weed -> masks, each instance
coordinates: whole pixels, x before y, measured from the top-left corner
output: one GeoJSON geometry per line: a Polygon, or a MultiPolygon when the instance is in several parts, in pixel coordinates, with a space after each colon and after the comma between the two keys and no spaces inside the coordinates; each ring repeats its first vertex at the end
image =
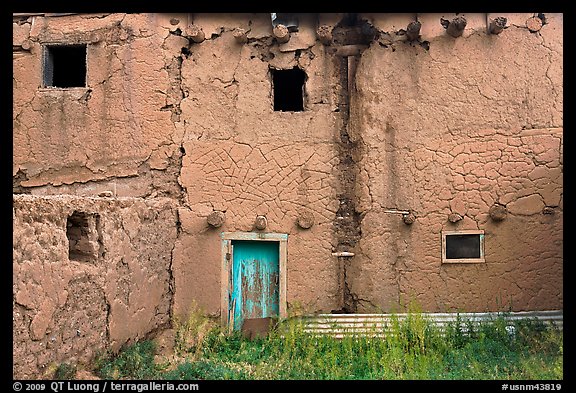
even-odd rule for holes
{"type": "Polygon", "coordinates": [[[153,379],[159,376],[160,367],[155,364],[154,359],[154,353],[155,347],[152,341],[146,340],[127,347],[116,356],[114,356],[109,352],[105,352],[96,358],[95,367],[98,376],[104,379],[153,379]]]}
{"type": "Polygon", "coordinates": [[[59,364],[55,371],[54,375],[54,379],[57,380],[70,380],[74,379],[76,375],[77,369],[76,365],[67,363],[63,363],[59,364]]]}
{"type": "Polygon", "coordinates": [[[177,355],[184,356],[188,354],[195,354],[201,351],[205,335],[215,326],[212,322],[195,302],[193,302],[190,308],[188,315],[184,317],[178,315],[173,318],[173,326],[175,330],[175,343],[174,350],[177,355]]]}

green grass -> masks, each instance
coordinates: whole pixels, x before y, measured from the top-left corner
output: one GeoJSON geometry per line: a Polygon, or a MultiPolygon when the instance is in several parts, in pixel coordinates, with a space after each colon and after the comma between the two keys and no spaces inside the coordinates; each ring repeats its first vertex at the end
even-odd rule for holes
{"type": "Polygon", "coordinates": [[[116,356],[107,352],[97,357],[95,364],[96,374],[103,379],[156,379],[161,377],[161,367],[154,362],[155,346],[153,342],[148,340],[137,343],[128,347],[122,351],[116,356]]]}
{"type": "Polygon", "coordinates": [[[187,345],[181,340],[176,346],[180,360],[172,365],[154,363],[154,342],[146,341],[133,345],[116,356],[102,356],[97,363],[97,373],[104,378],[151,379],[315,379],[319,380],[350,379],[396,379],[407,380],[428,379],[437,380],[456,379],[473,380],[502,379],[563,380],[563,333],[536,320],[508,322],[503,316],[479,325],[461,319],[447,326],[444,333],[419,314],[409,314],[405,320],[394,319],[385,338],[352,335],[339,339],[323,336],[315,336],[305,332],[296,320],[285,321],[267,337],[249,341],[237,333],[227,334],[216,326],[206,331],[201,340],[186,340],[194,345],[187,345]],[[514,334],[509,333],[509,325],[513,326],[514,334]]]}

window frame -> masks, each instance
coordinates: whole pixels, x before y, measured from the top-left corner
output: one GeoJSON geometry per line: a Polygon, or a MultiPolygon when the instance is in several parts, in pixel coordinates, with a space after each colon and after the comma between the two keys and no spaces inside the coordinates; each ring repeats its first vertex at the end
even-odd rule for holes
{"type": "Polygon", "coordinates": [[[442,254],[441,256],[442,264],[467,263],[485,263],[485,230],[450,230],[448,231],[442,231],[442,254]],[[452,235],[479,235],[480,245],[480,258],[446,258],[446,237],[452,235]]]}

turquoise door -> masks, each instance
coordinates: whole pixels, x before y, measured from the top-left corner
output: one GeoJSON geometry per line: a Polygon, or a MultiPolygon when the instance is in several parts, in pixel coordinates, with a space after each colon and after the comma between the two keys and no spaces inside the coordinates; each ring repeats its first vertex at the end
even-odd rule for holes
{"type": "Polygon", "coordinates": [[[279,315],[279,241],[262,241],[232,240],[232,293],[229,305],[233,319],[229,322],[233,324],[234,330],[240,330],[245,319],[272,317],[279,315]]]}

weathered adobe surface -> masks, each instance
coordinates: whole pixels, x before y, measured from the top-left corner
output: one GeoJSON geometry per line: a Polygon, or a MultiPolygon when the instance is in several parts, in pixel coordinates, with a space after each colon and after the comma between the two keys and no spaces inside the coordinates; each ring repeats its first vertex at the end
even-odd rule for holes
{"type": "Polygon", "coordinates": [[[14,55],[13,168],[15,192],[26,192],[39,195],[52,194],[73,194],[91,196],[103,191],[111,191],[117,196],[160,196],[181,197],[181,190],[177,182],[180,164],[181,135],[177,131],[175,125],[179,110],[176,104],[183,94],[179,89],[177,59],[167,37],[158,32],[154,14],[88,14],[59,17],[33,17],[14,23],[14,55]],[[42,44],[87,44],[87,87],[60,89],[42,87],[42,44]]]}
{"type": "Polygon", "coordinates": [[[346,276],[352,311],[392,310],[405,297],[414,296],[427,311],[496,309],[496,296],[516,310],[562,308],[562,15],[546,14],[546,24],[536,34],[527,30],[525,21],[535,14],[504,14],[510,26],[497,36],[486,35],[484,14],[465,15],[469,22],[461,38],[448,37],[438,20],[455,16],[446,14],[423,14],[420,41],[407,44],[399,31],[407,26],[414,15],[369,14],[361,15],[383,33],[362,55],[357,68],[347,132],[355,147],[342,149],[341,66],[315,38],[316,25],[336,26],[342,15],[320,14],[318,23],[310,16],[302,16],[300,28],[285,45],[274,42],[268,14],[194,14],[193,23],[203,29],[207,40],[197,44],[181,35],[192,20],[189,14],[113,14],[31,19],[15,25],[15,48],[29,40],[30,50],[17,50],[14,56],[14,192],[92,194],[110,190],[117,196],[165,195],[179,201],[180,232],[174,250],[175,313],[185,313],[194,299],[210,313],[220,313],[221,231],[251,231],[257,214],[268,216],[268,232],[288,233],[288,303],[303,303],[308,311],[328,311],[342,307],[339,262],[331,255],[343,237],[334,226],[344,196],[352,200],[354,257],[346,276]],[[39,89],[41,42],[68,42],[72,40],[88,41],[88,89],[39,89]],[[486,264],[442,265],[440,261],[441,229],[478,228],[486,230],[486,264]],[[306,72],[305,112],[273,112],[270,68],[291,68],[296,64],[306,72]],[[508,208],[506,220],[496,223],[489,220],[487,211],[495,202],[508,208]],[[207,225],[206,217],[215,210],[226,212],[223,226],[215,230],[207,225]],[[417,221],[406,227],[400,215],[383,212],[393,208],[413,211],[417,221]],[[302,212],[313,213],[316,223],[306,231],[295,225],[302,212]],[[347,185],[341,169],[351,152],[354,186],[347,185]],[[248,30],[248,42],[242,46],[234,40],[233,28],[248,30]],[[446,219],[451,212],[464,218],[453,225],[446,219]]]}
{"type": "Polygon", "coordinates": [[[302,16],[299,29],[287,43],[278,45],[271,36],[270,18],[268,14],[223,16],[225,15],[194,15],[194,24],[202,28],[209,40],[190,46],[189,55],[182,61],[182,86],[185,96],[180,105],[184,124],[184,152],[180,181],[186,192],[186,206],[179,210],[182,230],[174,251],[175,313],[185,313],[194,299],[210,313],[220,314],[221,271],[222,263],[220,232],[253,231],[256,215],[266,215],[268,224],[265,232],[288,233],[287,300],[290,305],[298,304],[312,311],[329,311],[339,307],[338,262],[331,254],[336,245],[333,222],[339,207],[338,152],[335,142],[338,135],[336,124],[340,118],[337,111],[338,77],[334,62],[315,36],[315,22],[310,15],[302,16]],[[305,84],[305,112],[274,112],[270,68],[286,69],[294,66],[302,68],[307,76],[305,84]],[[215,210],[225,212],[225,223],[217,229],[207,226],[206,217],[215,210]],[[315,223],[309,230],[297,227],[297,220],[303,213],[313,213],[315,223]],[[249,30],[247,45],[239,45],[234,40],[233,29],[238,27],[249,30]]]}
{"type": "Polygon", "coordinates": [[[118,199],[65,196],[47,196],[13,195],[13,376],[17,379],[45,377],[52,378],[53,367],[64,361],[78,363],[90,362],[98,352],[108,349],[115,351],[169,325],[173,292],[171,269],[171,253],[176,237],[176,208],[173,200],[166,198],[152,199],[122,198],[118,199]],[[83,260],[70,260],[68,251],[67,220],[76,210],[93,216],[92,222],[94,258],[83,260]]]}
{"type": "MultiPolygon", "coordinates": [[[[361,162],[359,208],[365,215],[362,224],[362,237],[350,271],[351,289],[358,300],[358,311],[398,309],[398,304],[415,299],[425,311],[478,311],[563,309],[563,167],[562,150],[563,144],[562,15],[545,13],[546,23],[539,32],[533,33],[526,28],[525,21],[534,15],[510,14],[507,28],[499,35],[486,35],[485,30],[475,28],[473,15],[468,16],[469,24],[462,37],[455,39],[445,34],[435,35],[423,27],[432,24],[434,15],[423,15],[422,41],[428,39],[428,50],[417,44],[381,42],[365,51],[357,70],[357,96],[353,97],[351,120],[362,139],[365,153],[361,162]],[[441,264],[441,230],[480,229],[485,230],[485,264],[441,264]],[[400,215],[384,212],[390,209],[411,210],[417,218],[413,225],[405,226],[400,215]],[[499,222],[489,218],[489,210],[495,204],[507,208],[506,218],[499,222]],[[447,220],[453,212],[464,218],[454,224],[447,220]]],[[[409,24],[408,16],[395,19],[379,15],[372,22],[382,30],[409,24]]]]}

